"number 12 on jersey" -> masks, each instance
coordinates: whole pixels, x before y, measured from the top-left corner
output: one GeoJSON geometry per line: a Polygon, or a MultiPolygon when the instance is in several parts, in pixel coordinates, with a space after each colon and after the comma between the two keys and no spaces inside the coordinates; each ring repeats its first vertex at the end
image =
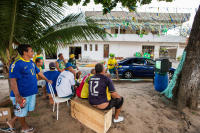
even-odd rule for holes
{"type": "Polygon", "coordinates": [[[98,88],[99,82],[99,81],[91,81],[90,84],[90,91],[92,95],[97,96],[98,96],[99,92],[97,91],[96,90],[97,86],[98,88]]]}

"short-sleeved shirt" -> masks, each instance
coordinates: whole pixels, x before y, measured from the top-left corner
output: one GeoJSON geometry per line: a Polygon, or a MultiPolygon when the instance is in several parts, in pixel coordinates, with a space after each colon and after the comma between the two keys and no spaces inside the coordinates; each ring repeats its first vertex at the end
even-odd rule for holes
{"type": "Polygon", "coordinates": [[[77,68],[76,63],[76,59],[74,59],[70,58],[68,62],[72,64],[73,65],[73,69],[76,69],[77,68]]]}
{"type": "MultiPolygon", "coordinates": [[[[37,67],[32,60],[28,61],[26,61],[22,58],[21,57],[15,61],[10,65],[9,74],[9,78],[16,78],[17,80],[17,85],[19,93],[22,97],[25,97],[33,95],[38,93],[37,82],[36,73],[37,75],[40,71],[37,67]]],[[[10,94],[11,97],[15,97],[15,96],[12,90],[10,94]]]]}
{"type": "Polygon", "coordinates": [[[76,84],[75,83],[74,74],[73,75],[70,71],[64,70],[66,71],[61,72],[59,76],[58,77],[56,84],[56,89],[58,97],[66,97],[71,95],[73,91],[72,90],[72,86],[76,84]]]}
{"type": "Polygon", "coordinates": [[[107,102],[111,100],[111,93],[114,92],[115,92],[115,90],[114,86],[112,82],[109,78],[104,75],[100,74],[95,74],[97,75],[92,76],[89,81],[89,103],[93,105],[97,105],[107,102]]]}
{"type": "MultiPolygon", "coordinates": [[[[54,90],[54,93],[57,94],[55,87],[56,89],[56,82],[58,77],[60,73],[60,72],[55,70],[51,71],[52,70],[45,72],[44,71],[44,75],[48,80],[52,80],[53,82],[52,86],[54,90]]],[[[46,83],[46,87],[47,93],[50,93],[49,87],[47,81],[46,83]]]]}
{"type": "Polygon", "coordinates": [[[65,68],[65,62],[62,60],[58,59],[57,61],[59,65],[59,67],[61,70],[65,68]]]}
{"type": "Polygon", "coordinates": [[[117,63],[117,62],[115,58],[111,59],[113,58],[109,58],[108,63],[108,70],[109,69],[113,69],[117,63]],[[112,66],[109,65],[110,64],[112,64],[112,66]]]}

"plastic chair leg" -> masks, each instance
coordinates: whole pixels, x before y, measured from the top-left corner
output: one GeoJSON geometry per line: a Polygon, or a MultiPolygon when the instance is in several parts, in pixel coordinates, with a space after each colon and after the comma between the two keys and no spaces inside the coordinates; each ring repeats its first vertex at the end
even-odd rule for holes
{"type": "Polygon", "coordinates": [[[55,103],[54,101],[53,108],[53,113],[55,110],[55,103]]]}
{"type": "Polygon", "coordinates": [[[57,120],[58,120],[59,108],[59,103],[57,103],[57,120]]]}

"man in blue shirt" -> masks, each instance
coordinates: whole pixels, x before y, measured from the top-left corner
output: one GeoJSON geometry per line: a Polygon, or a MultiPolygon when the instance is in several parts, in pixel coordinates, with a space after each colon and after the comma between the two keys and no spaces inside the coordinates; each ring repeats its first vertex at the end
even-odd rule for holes
{"type": "Polygon", "coordinates": [[[106,76],[105,75],[105,69],[102,63],[98,63],[95,67],[96,74],[90,78],[89,83],[89,103],[95,107],[99,109],[101,109],[105,110],[110,109],[113,107],[115,107],[115,113],[114,122],[120,122],[124,120],[125,119],[121,116],[119,116],[120,111],[123,104],[123,97],[122,97],[116,92],[113,84],[111,80],[106,76]]]}
{"type": "Polygon", "coordinates": [[[14,107],[14,111],[15,117],[11,120],[6,123],[11,127],[9,128],[13,128],[16,120],[18,119],[20,122],[22,129],[21,133],[33,133],[34,129],[29,126],[28,125],[25,120],[25,116],[26,117],[28,112],[30,111],[34,111],[36,100],[36,94],[38,93],[37,82],[36,74],[37,74],[43,79],[50,83],[52,83],[52,81],[48,80],[37,67],[31,59],[32,58],[34,53],[30,45],[21,44],[23,45],[19,45],[17,49],[19,54],[22,56],[10,65],[9,73],[9,77],[11,88],[10,98],[13,103],[14,107]]]}
{"type": "MultiPolygon", "coordinates": [[[[53,82],[52,86],[55,94],[57,94],[56,90],[55,86],[56,88],[56,82],[58,77],[60,73],[60,72],[55,70],[56,68],[56,64],[53,62],[52,61],[49,65],[50,71],[44,72],[44,74],[48,79],[53,81],[53,82]]],[[[46,88],[49,98],[49,102],[52,106],[53,105],[53,101],[49,88],[47,81],[46,84],[46,88]]]]}

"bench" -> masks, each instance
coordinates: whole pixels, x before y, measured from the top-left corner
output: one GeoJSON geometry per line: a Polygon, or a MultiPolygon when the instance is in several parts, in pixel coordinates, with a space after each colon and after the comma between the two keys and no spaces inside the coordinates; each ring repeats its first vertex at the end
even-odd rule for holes
{"type": "Polygon", "coordinates": [[[100,110],[95,108],[90,105],[87,99],[84,99],[76,98],[72,100],[71,101],[71,116],[76,119],[80,121],[83,124],[89,128],[93,130],[98,133],[106,133],[109,129],[111,127],[112,119],[112,109],[108,110],[100,110]]]}

